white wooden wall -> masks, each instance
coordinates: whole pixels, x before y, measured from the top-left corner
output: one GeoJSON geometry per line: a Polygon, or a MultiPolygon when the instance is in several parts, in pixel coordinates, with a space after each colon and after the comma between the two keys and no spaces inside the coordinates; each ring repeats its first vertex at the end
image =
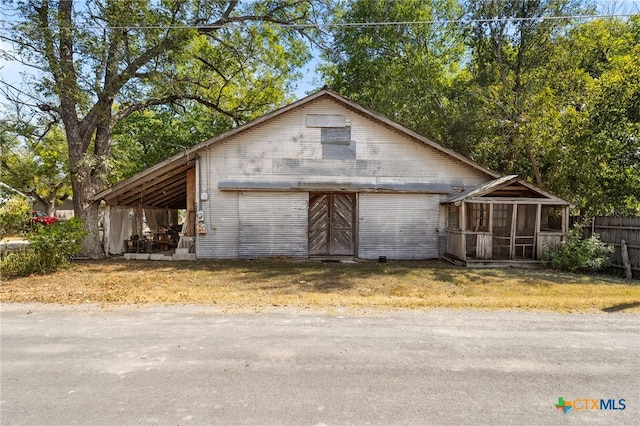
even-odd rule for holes
{"type": "MultiPolygon", "coordinates": [[[[256,182],[299,185],[335,182],[336,187],[349,183],[389,184],[418,183],[449,184],[467,188],[474,187],[492,178],[460,161],[375,122],[329,99],[321,99],[289,112],[201,152],[200,161],[199,191],[208,193],[207,201],[198,199],[198,208],[204,212],[207,233],[197,238],[197,258],[236,258],[240,256],[258,257],[264,248],[264,256],[275,255],[275,246],[254,244],[250,252],[241,251],[240,245],[249,242],[247,231],[240,228],[249,222],[241,216],[257,218],[264,210],[265,205],[278,205],[273,214],[299,209],[302,197],[308,200],[308,193],[302,192],[288,198],[283,192],[264,192],[259,195],[265,203],[255,202],[240,206],[243,195],[233,191],[222,191],[218,189],[219,182],[256,182]],[[321,128],[306,126],[307,114],[329,114],[345,116],[347,125],[351,125],[351,137],[356,143],[356,160],[322,160],[321,128]]],[[[401,201],[400,206],[388,206],[394,215],[400,214],[404,201],[419,199],[432,211],[425,212],[426,220],[435,222],[429,226],[444,235],[444,222],[440,220],[440,209],[437,202],[442,195],[408,195],[397,198],[401,201]]],[[[363,194],[359,197],[365,200],[359,207],[359,215],[371,221],[375,215],[385,214],[373,201],[382,199],[380,194],[363,194]],[[378,210],[367,211],[370,207],[378,210]]],[[[301,242],[307,238],[305,221],[304,233],[291,233],[301,240],[289,241],[291,253],[300,253],[301,242]]],[[[438,236],[429,234],[428,240],[435,238],[435,248],[421,249],[420,258],[438,256],[438,236]]],[[[376,245],[363,240],[360,255],[374,255],[376,245]]],[[[262,231],[267,239],[276,234],[265,229],[269,222],[265,222],[262,231]]],[[[405,252],[398,247],[398,256],[405,252]]],[[[389,235],[394,235],[391,228],[389,235]]]]}

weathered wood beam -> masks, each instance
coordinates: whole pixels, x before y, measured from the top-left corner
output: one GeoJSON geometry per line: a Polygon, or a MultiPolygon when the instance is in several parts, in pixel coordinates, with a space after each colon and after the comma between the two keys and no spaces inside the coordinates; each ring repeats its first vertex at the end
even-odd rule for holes
{"type": "Polygon", "coordinates": [[[510,234],[510,259],[514,259],[515,257],[515,241],[517,225],[517,205],[514,204],[512,207],[512,218],[510,234]]]}
{"type": "MultiPolygon", "coordinates": [[[[153,196],[144,199],[144,205],[155,205],[159,202],[164,199],[169,199],[174,198],[181,193],[183,197],[186,197],[186,189],[184,183],[179,185],[162,192],[163,193],[157,193],[153,196]]],[[[165,203],[160,203],[163,205],[165,203]]]]}
{"type": "Polygon", "coordinates": [[[164,200],[163,205],[164,206],[171,209],[186,209],[186,197],[182,195],[178,195],[168,200],[164,200]]]}
{"type": "Polygon", "coordinates": [[[465,203],[483,203],[504,204],[543,204],[547,205],[568,206],[569,204],[565,202],[560,202],[556,200],[552,200],[544,198],[528,198],[506,197],[483,197],[481,198],[475,198],[465,199],[465,203]]]}
{"type": "Polygon", "coordinates": [[[536,253],[534,253],[534,258],[539,259],[541,258],[541,253],[537,253],[537,245],[538,240],[541,227],[541,216],[542,218],[541,212],[542,206],[543,205],[539,204],[536,207],[536,220],[535,224],[534,241],[534,249],[536,253]]]}
{"type": "Polygon", "coordinates": [[[116,193],[111,197],[104,198],[109,202],[114,199],[118,201],[123,200],[127,200],[143,192],[143,193],[148,191],[152,188],[157,186],[164,182],[173,178],[177,175],[184,173],[193,165],[185,165],[166,174],[158,177],[152,180],[148,180],[141,186],[139,185],[130,187],[130,189],[126,189],[126,187],[116,193]]]}
{"type": "Polygon", "coordinates": [[[118,203],[123,204],[131,204],[132,202],[135,204],[145,204],[149,199],[165,192],[167,188],[173,188],[181,185],[186,186],[185,180],[183,176],[178,175],[173,177],[171,180],[164,181],[156,187],[150,187],[144,191],[135,192],[131,193],[126,196],[122,196],[114,200],[118,203]]]}
{"type": "Polygon", "coordinates": [[[493,233],[493,205],[491,202],[489,205],[489,218],[488,229],[489,233],[493,233]]]}
{"type": "Polygon", "coordinates": [[[187,170],[186,182],[187,218],[187,236],[195,236],[196,202],[196,179],[195,168],[190,168],[192,169],[187,170]]]}

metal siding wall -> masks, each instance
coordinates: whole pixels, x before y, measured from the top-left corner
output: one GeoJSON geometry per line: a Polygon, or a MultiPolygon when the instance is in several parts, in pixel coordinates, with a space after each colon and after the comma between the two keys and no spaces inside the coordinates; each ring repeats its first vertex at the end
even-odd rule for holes
{"type": "Polygon", "coordinates": [[[359,225],[358,233],[359,237],[358,249],[360,258],[367,259],[376,259],[380,256],[385,256],[389,259],[415,259],[438,258],[438,236],[436,232],[439,224],[439,195],[409,194],[376,194],[362,193],[359,197],[358,213],[359,225]]]}
{"type": "Polygon", "coordinates": [[[240,220],[239,233],[239,258],[255,258],[281,256],[300,257],[308,257],[307,247],[308,237],[307,227],[308,217],[308,193],[250,192],[241,192],[239,198],[239,216],[240,220]]]}
{"type": "Polygon", "coordinates": [[[474,187],[489,180],[488,176],[430,147],[414,141],[408,137],[372,122],[365,117],[359,115],[328,100],[322,100],[290,112],[258,127],[234,137],[210,150],[217,166],[214,171],[223,181],[280,182],[330,182],[413,183],[418,182],[451,184],[474,187]],[[355,142],[356,160],[337,159],[329,160],[322,158],[321,128],[305,126],[306,114],[324,114],[343,114],[352,130],[351,137],[355,142]]]}
{"type": "MultiPolygon", "coordinates": [[[[330,100],[319,100],[286,114],[248,131],[235,136],[200,153],[200,192],[208,192],[208,201],[198,200],[198,206],[205,214],[206,235],[198,236],[197,258],[233,258],[239,255],[239,226],[238,193],[231,191],[220,191],[217,184],[222,181],[230,181],[314,183],[322,182],[397,183],[443,183],[474,187],[492,178],[432,148],[416,142],[404,135],[380,125],[330,100]],[[332,114],[345,116],[345,125],[351,125],[352,138],[356,143],[356,160],[322,160],[321,128],[306,126],[306,114],[332,114]]],[[[436,257],[437,253],[429,253],[427,257],[436,257]]],[[[306,217],[304,227],[306,233],[306,217]]]]}
{"type": "Polygon", "coordinates": [[[238,192],[209,191],[209,200],[199,202],[200,207],[205,213],[205,225],[207,230],[207,234],[198,236],[196,247],[196,254],[198,258],[226,258],[233,259],[238,258],[238,192]]]}

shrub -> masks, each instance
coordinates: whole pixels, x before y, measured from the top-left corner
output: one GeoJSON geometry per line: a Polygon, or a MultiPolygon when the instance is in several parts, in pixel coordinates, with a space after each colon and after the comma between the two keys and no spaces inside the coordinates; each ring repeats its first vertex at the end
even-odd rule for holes
{"type": "Polygon", "coordinates": [[[40,257],[32,248],[28,247],[17,251],[11,251],[4,253],[0,259],[0,268],[3,278],[12,277],[27,276],[37,272],[39,269],[39,261],[40,257]]]}
{"type": "Polygon", "coordinates": [[[553,268],[573,272],[593,272],[598,271],[610,266],[611,262],[612,247],[602,242],[597,234],[585,239],[583,236],[583,225],[577,224],[567,234],[565,241],[552,248],[548,248],[543,254],[542,259],[544,264],[553,268]]]}
{"type": "Polygon", "coordinates": [[[46,226],[39,226],[31,233],[26,236],[30,243],[27,249],[5,254],[0,261],[0,268],[5,276],[25,276],[33,274],[47,274],[68,265],[71,257],[80,252],[82,239],[86,234],[81,221],[75,217],[70,220],[61,222],[46,226]]]}
{"type": "Polygon", "coordinates": [[[18,196],[14,196],[7,201],[7,202],[0,206],[0,239],[9,235],[18,234],[24,232],[30,216],[31,214],[31,204],[24,197],[18,196]]]}

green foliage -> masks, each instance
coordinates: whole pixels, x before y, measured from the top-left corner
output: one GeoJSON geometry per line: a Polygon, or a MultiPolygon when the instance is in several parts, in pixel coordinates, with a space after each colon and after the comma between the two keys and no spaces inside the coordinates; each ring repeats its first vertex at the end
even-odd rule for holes
{"type": "Polygon", "coordinates": [[[21,195],[15,195],[0,206],[0,239],[10,235],[20,234],[25,231],[25,229],[31,214],[31,203],[21,195]]]}
{"type": "Polygon", "coordinates": [[[0,257],[0,270],[3,278],[20,277],[27,276],[38,273],[40,270],[40,262],[41,256],[35,252],[31,247],[16,251],[11,251],[4,253],[0,257]]]}
{"type": "Polygon", "coordinates": [[[634,34],[640,31],[640,17],[627,20],[596,20],[577,26],[563,39],[558,42],[558,56],[550,67],[556,77],[553,84],[556,109],[558,113],[558,120],[552,134],[554,141],[550,146],[546,160],[545,177],[550,189],[572,201],[583,215],[640,215],[640,109],[638,102],[640,98],[640,70],[637,65],[640,60],[639,38],[634,34]]]}
{"type": "MultiPolygon", "coordinates": [[[[640,38],[640,16],[627,19],[598,19],[577,23],[565,22],[563,31],[554,30],[543,37],[539,34],[531,38],[533,28],[521,34],[530,37],[530,43],[519,43],[512,47],[526,51],[533,49],[534,57],[523,56],[520,67],[504,49],[501,60],[486,55],[502,44],[482,44],[482,50],[474,54],[476,85],[473,95],[485,100],[483,108],[472,110],[472,115],[485,118],[487,124],[472,136],[476,141],[472,156],[482,164],[502,173],[515,173],[545,187],[573,203],[582,215],[640,215],[640,116],[638,104],[640,97],[640,38]],[[498,67],[500,63],[508,64],[506,68],[498,67]],[[519,69],[520,79],[513,73],[519,69]],[[504,75],[498,70],[508,70],[504,75]]],[[[516,33],[507,33],[502,40],[511,44],[516,33]]],[[[481,33],[482,37],[488,37],[488,33],[481,33]]]]}
{"type": "Polygon", "coordinates": [[[343,3],[344,7],[335,18],[338,22],[426,22],[408,25],[338,26],[332,29],[333,44],[321,69],[332,88],[373,109],[502,174],[516,174],[547,189],[572,202],[582,215],[640,215],[640,25],[640,14],[623,19],[603,18],[588,20],[554,19],[559,16],[586,15],[594,12],[592,2],[575,0],[440,2],[362,0],[343,3]],[[454,19],[462,4],[470,23],[449,28],[447,23],[428,24],[433,21],[454,19]]]}
{"type": "Polygon", "coordinates": [[[71,186],[68,169],[68,153],[65,134],[59,126],[51,126],[44,136],[38,133],[44,130],[37,125],[20,125],[18,118],[0,121],[0,177],[1,181],[37,200],[45,206],[48,214],[53,215],[54,208],[71,195],[71,186]]]}
{"type": "Polygon", "coordinates": [[[233,119],[213,112],[201,105],[194,103],[188,103],[182,111],[166,107],[157,107],[144,111],[134,113],[119,123],[114,130],[111,167],[112,171],[109,176],[110,183],[114,184],[160,162],[165,159],[229,129],[233,126],[233,119]]]}
{"type": "Polygon", "coordinates": [[[549,69],[549,64],[559,52],[556,46],[557,36],[572,25],[571,21],[554,17],[586,13],[581,1],[565,0],[546,0],[527,2],[506,0],[498,2],[467,2],[468,17],[473,20],[467,30],[467,41],[472,53],[470,68],[473,77],[471,95],[476,97],[477,108],[470,111],[471,120],[478,124],[470,136],[475,145],[473,149],[474,158],[489,168],[505,174],[517,174],[542,186],[549,186],[545,179],[545,170],[548,154],[557,140],[557,99],[552,85],[557,78],[549,69]]]}
{"type": "Polygon", "coordinates": [[[544,264],[552,268],[574,272],[595,272],[603,269],[607,267],[611,264],[611,255],[613,252],[613,248],[603,243],[597,234],[586,239],[584,238],[583,225],[578,224],[567,233],[565,241],[552,248],[547,248],[543,254],[542,259],[544,264]]]}
{"type": "MultiPolygon", "coordinates": [[[[348,3],[346,10],[337,10],[334,19],[338,22],[358,23],[363,22],[404,22],[421,21],[421,24],[411,24],[360,26],[337,26],[332,28],[333,47],[325,52],[326,63],[322,69],[332,89],[421,133],[450,146],[462,138],[454,137],[465,124],[456,113],[457,104],[448,101],[458,93],[453,86],[453,79],[458,76],[464,53],[464,47],[460,25],[436,23],[435,21],[453,20],[460,16],[461,9],[457,1],[448,0],[435,2],[428,2],[413,0],[393,1],[377,0],[361,0],[348,3]]],[[[464,153],[464,144],[459,144],[454,147],[464,153]]]]}
{"type": "Polygon", "coordinates": [[[47,274],[67,266],[71,257],[79,253],[82,247],[82,239],[86,234],[81,222],[76,217],[71,220],[60,222],[47,226],[38,226],[36,230],[27,236],[30,244],[26,249],[5,254],[0,261],[0,267],[4,276],[25,276],[33,274],[47,274]]]}

